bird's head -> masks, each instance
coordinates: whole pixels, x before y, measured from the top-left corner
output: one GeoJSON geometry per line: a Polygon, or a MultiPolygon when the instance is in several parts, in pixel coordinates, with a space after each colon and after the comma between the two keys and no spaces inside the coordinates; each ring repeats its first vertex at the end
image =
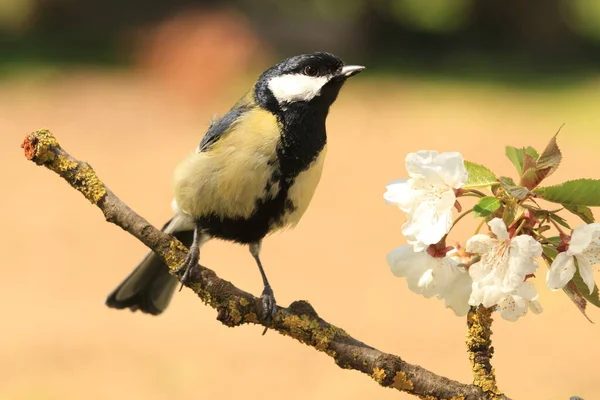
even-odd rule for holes
{"type": "Polygon", "coordinates": [[[283,110],[298,103],[309,104],[327,109],[336,99],[340,89],[348,78],[362,71],[366,67],[355,65],[345,65],[342,60],[332,54],[323,52],[299,55],[284,60],[264,72],[259,78],[255,87],[255,99],[260,106],[273,111],[283,110]]]}

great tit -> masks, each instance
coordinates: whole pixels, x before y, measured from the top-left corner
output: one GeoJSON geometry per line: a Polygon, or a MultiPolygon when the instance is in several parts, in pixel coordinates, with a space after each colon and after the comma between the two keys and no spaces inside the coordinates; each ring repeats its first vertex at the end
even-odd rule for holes
{"type": "MultiPolygon", "coordinates": [[[[276,309],[275,298],[259,257],[262,241],[265,236],[283,228],[295,226],[307,208],[321,176],[326,150],[326,117],[346,79],[362,71],[366,67],[354,65],[344,65],[341,59],[329,53],[319,52],[295,56],[284,60],[262,73],[251,90],[245,95],[223,116],[212,123],[196,149],[176,167],[173,180],[175,198],[173,202],[174,217],[163,227],[163,231],[172,234],[191,250],[179,270],[182,282],[189,278],[190,272],[198,264],[200,247],[212,237],[247,245],[258,266],[264,286],[261,298],[264,318],[270,320],[276,309]]],[[[106,303],[111,308],[137,310],[155,315],[164,311],[168,305],[178,282],[158,256],[151,251],[135,269],[107,298],[106,303]]]]}

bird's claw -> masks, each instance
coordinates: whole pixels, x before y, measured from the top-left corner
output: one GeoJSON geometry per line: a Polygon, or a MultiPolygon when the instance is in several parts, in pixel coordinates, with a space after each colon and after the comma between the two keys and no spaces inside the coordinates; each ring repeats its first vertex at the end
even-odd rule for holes
{"type": "Polygon", "coordinates": [[[273,291],[270,286],[266,286],[263,291],[261,295],[261,299],[263,308],[263,321],[267,326],[262,334],[264,335],[268,329],[268,327],[271,323],[277,311],[277,306],[273,291]]]}
{"type": "Polygon", "coordinates": [[[179,290],[181,291],[183,287],[189,280],[192,270],[198,265],[199,257],[199,249],[193,246],[190,250],[186,257],[185,261],[177,268],[176,272],[180,277],[181,286],[179,290]]]}

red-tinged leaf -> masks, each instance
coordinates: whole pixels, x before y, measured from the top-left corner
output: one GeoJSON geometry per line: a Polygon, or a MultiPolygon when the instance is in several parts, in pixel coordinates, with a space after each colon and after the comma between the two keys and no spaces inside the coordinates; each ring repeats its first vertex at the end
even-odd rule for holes
{"type": "Polygon", "coordinates": [[[537,161],[537,168],[540,178],[538,183],[553,173],[558,167],[562,159],[562,155],[557,143],[556,136],[557,138],[558,132],[552,138],[542,153],[537,161]]]}
{"type": "Polygon", "coordinates": [[[530,155],[523,150],[523,165],[522,169],[526,172],[530,169],[535,169],[537,166],[537,161],[530,155]]]}
{"type": "Polygon", "coordinates": [[[527,168],[529,169],[524,169],[525,172],[523,174],[521,178],[520,185],[521,186],[526,188],[530,190],[536,187],[538,183],[538,174],[536,169],[534,168],[527,168]]]}
{"type": "Polygon", "coordinates": [[[590,323],[594,322],[587,316],[586,312],[587,300],[583,296],[573,281],[570,281],[563,289],[563,290],[578,309],[590,323]]]}
{"type": "Polygon", "coordinates": [[[512,178],[506,177],[500,177],[499,180],[502,186],[510,195],[519,200],[525,199],[525,198],[532,193],[526,188],[521,186],[517,186],[512,178]]]}
{"type": "Polygon", "coordinates": [[[600,307],[600,299],[598,287],[596,284],[592,293],[590,293],[587,284],[583,280],[579,272],[579,265],[571,282],[575,284],[576,288],[580,291],[581,295],[590,303],[596,306],[596,307],[600,307]]]}

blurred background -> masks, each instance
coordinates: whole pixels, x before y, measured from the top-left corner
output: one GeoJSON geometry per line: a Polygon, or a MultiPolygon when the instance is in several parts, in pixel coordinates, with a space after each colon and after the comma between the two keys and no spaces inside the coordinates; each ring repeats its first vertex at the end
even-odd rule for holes
{"type": "MultiPolygon", "coordinates": [[[[259,327],[226,328],[215,320],[216,314],[186,290],[177,294],[169,310],[158,318],[105,308],[104,299],[146,252],[144,246],[116,227],[105,223],[101,214],[55,175],[24,160],[19,144],[28,132],[44,127],[51,129],[70,153],[91,163],[105,183],[133,208],[158,226],[170,217],[170,173],[177,162],[198,143],[212,116],[226,111],[251,85],[259,72],[286,56],[319,50],[334,52],[348,62],[366,65],[368,70],[347,84],[328,117],[329,151],[322,182],[304,219],[295,230],[269,238],[264,245],[264,263],[281,306],[298,299],[308,299],[323,317],[366,343],[466,383],[471,377],[464,343],[465,323],[437,301],[414,296],[403,281],[393,277],[384,261],[386,253],[404,242],[399,230],[404,218],[397,209],[385,205],[382,196],[387,182],[404,176],[404,154],[422,149],[462,152],[467,159],[487,165],[504,176],[514,172],[504,155],[504,145],[531,145],[540,150],[564,122],[559,140],[565,159],[549,184],[580,176],[599,178],[597,150],[600,143],[600,2],[589,0],[476,1],[472,0],[303,0],[173,1],[137,0],[0,0],[0,160],[3,272],[0,284],[0,399],[164,399],[168,398],[327,399],[411,398],[379,387],[365,375],[337,368],[330,358],[271,331],[263,338],[259,327]]],[[[514,398],[541,399],[600,398],[600,387],[594,379],[600,350],[597,325],[588,323],[562,293],[544,289],[545,267],[541,266],[537,281],[544,312],[512,323],[498,319],[494,325],[495,365],[500,387],[514,398]]],[[[260,276],[245,247],[213,241],[204,248],[202,262],[243,289],[260,294],[260,276]]],[[[451,238],[464,241],[474,230],[474,222],[466,218],[451,238]]],[[[591,308],[590,319],[600,321],[600,311],[591,308]]]]}

